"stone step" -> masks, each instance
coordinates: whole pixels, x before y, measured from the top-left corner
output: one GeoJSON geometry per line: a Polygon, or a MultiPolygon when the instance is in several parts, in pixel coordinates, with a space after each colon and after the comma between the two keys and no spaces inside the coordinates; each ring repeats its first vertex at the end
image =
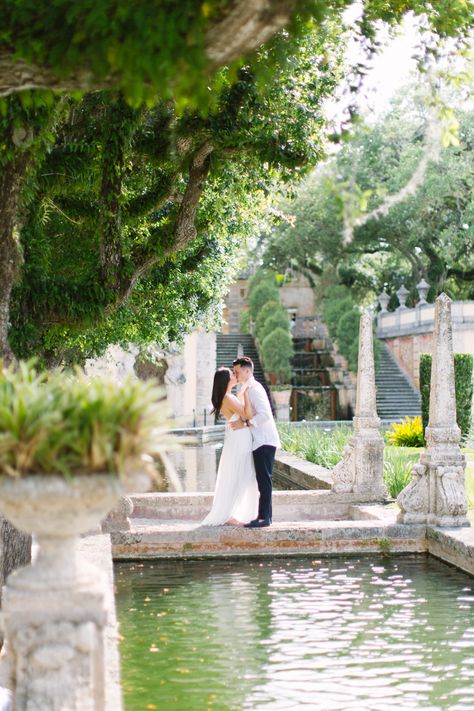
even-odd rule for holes
{"type": "Polygon", "coordinates": [[[406,375],[398,365],[386,344],[382,342],[381,345],[379,362],[376,369],[375,379],[377,391],[376,395],[377,411],[380,417],[387,419],[401,419],[407,416],[413,417],[421,414],[421,404],[420,397],[408,379],[406,375]]]}

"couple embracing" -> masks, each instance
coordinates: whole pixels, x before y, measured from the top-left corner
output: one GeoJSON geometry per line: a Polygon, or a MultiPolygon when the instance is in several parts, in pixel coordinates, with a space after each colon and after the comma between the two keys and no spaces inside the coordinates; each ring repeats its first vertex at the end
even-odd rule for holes
{"type": "Polygon", "coordinates": [[[212,508],[201,525],[243,525],[249,528],[262,528],[272,524],[272,472],[276,449],[281,445],[268,398],[263,387],[253,376],[253,362],[249,357],[243,356],[233,361],[233,369],[221,368],[215,373],[212,396],[212,403],[216,416],[222,415],[226,420],[225,438],[219,465],[212,508]],[[232,389],[238,384],[242,385],[238,395],[232,395],[232,389]]]}

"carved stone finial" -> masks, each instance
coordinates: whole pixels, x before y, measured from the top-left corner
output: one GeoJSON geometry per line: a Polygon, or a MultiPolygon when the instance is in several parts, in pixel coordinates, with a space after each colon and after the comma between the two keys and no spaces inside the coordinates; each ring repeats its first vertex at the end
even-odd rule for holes
{"type": "Polygon", "coordinates": [[[465,491],[465,459],[460,450],[460,430],[456,422],[456,412],[451,314],[451,301],[447,295],[443,293],[435,301],[435,321],[431,378],[429,421],[426,431],[427,449],[421,456],[419,465],[413,468],[413,480],[400,494],[398,500],[401,510],[399,521],[404,523],[425,522],[440,526],[466,526],[470,524],[467,518],[467,503],[465,491]]]}
{"type": "Polygon", "coordinates": [[[380,434],[380,421],[376,409],[376,394],[373,346],[373,331],[372,316],[369,311],[364,311],[360,320],[356,409],[353,425],[354,435],[345,449],[343,458],[333,471],[333,490],[337,492],[353,492],[359,494],[362,500],[369,501],[381,500],[387,496],[383,478],[383,440],[380,434]]]}

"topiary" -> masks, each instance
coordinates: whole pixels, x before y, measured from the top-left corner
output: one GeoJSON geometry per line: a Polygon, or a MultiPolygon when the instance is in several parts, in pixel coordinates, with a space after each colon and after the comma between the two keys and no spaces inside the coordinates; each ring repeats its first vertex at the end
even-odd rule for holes
{"type": "Polygon", "coordinates": [[[287,312],[280,310],[278,310],[271,316],[265,321],[263,326],[259,333],[257,333],[258,338],[262,341],[277,328],[281,328],[287,332],[289,331],[289,320],[287,312]]]}
{"type": "Polygon", "coordinates": [[[251,291],[249,298],[249,308],[251,316],[255,320],[263,306],[268,302],[273,301],[279,301],[279,293],[277,287],[267,282],[264,282],[251,291]]]}
{"type": "Polygon", "coordinates": [[[348,359],[351,370],[357,370],[357,361],[359,330],[360,314],[354,306],[339,319],[336,336],[340,353],[348,359]]]}
{"type": "Polygon", "coordinates": [[[276,328],[262,341],[261,348],[263,362],[265,370],[275,374],[279,383],[284,383],[289,381],[291,374],[291,370],[290,361],[293,355],[293,345],[290,333],[282,328],[276,328]]]}
{"type": "Polygon", "coordinates": [[[255,327],[255,331],[258,337],[262,329],[266,320],[277,312],[280,311],[284,311],[284,310],[279,301],[269,301],[263,305],[261,309],[256,318],[255,327]]]}

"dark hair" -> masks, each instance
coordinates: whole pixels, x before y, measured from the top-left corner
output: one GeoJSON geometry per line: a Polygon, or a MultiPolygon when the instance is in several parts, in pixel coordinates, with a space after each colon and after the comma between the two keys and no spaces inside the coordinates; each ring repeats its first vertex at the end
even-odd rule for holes
{"type": "Polygon", "coordinates": [[[241,356],[233,361],[233,366],[237,365],[244,368],[250,368],[253,373],[254,367],[254,366],[253,362],[251,358],[247,356],[241,356]]]}
{"type": "Polygon", "coordinates": [[[214,376],[212,395],[211,400],[213,407],[211,414],[215,413],[216,417],[219,417],[220,413],[220,409],[227,390],[228,385],[232,374],[230,369],[225,367],[221,367],[216,372],[214,376]]]}

